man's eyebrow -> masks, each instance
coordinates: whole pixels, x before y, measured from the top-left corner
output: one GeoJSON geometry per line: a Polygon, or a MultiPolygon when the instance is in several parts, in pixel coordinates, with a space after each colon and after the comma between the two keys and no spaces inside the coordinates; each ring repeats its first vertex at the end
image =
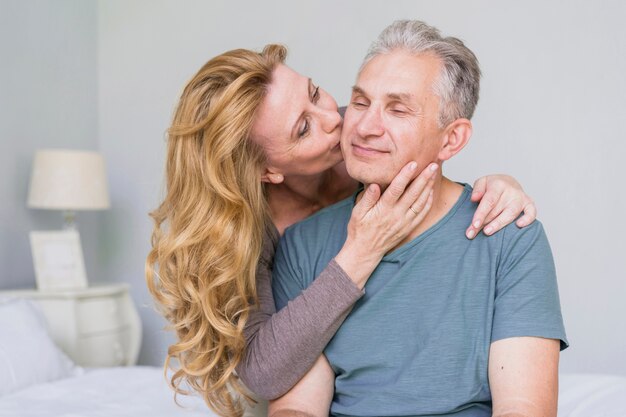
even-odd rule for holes
{"type": "MultiPolygon", "coordinates": [[[[296,134],[298,123],[302,118],[304,114],[304,112],[302,112],[292,124],[291,135],[292,139],[297,137],[297,132],[296,134]]],[[[310,93],[312,89],[312,80],[309,76],[307,84],[307,97],[310,96],[310,93]]]]}
{"type": "Polygon", "coordinates": [[[408,93],[388,93],[386,96],[392,100],[401,102],[409,104],[414,96],[415,95],[408,93]]]}
{"type": "Polygon", "coordinates": [[[362,95],[367,96],[367,94],[363,89],[356,85],[352,86],[352,93],[354,94],[358,94],[362,95]]]}
{"type": "MultiPolygon", "coordinates": [[[[399,101],[407,104],[411,102],[414,95],[409,93],[397,93],[391,92],[386,94],[387,98],[393,101],[399,101]]],[[[361,87],[356,85],[352,87],[353,94],[362,95],[368,97],[368,93],[364,91],[361,87]]]]}

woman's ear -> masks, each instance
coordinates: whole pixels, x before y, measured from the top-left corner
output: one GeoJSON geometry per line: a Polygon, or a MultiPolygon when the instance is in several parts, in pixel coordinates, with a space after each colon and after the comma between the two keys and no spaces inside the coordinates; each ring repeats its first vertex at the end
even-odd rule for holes
{"type": "Polygon", "coordinates": [[[468,143],[472,133],[472,125],[469,119],[459,118],[452,122],[445,128],[443,144],[438,156],[440,160],[444,161],[449,159],[463,149],[467,143],[468,143]]]}
{"type": "Polygon", "coordinates": [[[282,174],[273,172],[270,168],[266,168],[264,173],[261,176],[261,181],[266,183],[275,184],[279,184],[283,182],[284,181],[284,177],[282,174]]]}

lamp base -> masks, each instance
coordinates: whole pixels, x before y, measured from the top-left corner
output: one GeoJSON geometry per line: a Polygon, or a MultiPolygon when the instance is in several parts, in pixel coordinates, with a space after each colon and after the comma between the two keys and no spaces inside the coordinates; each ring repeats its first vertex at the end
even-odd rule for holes
{"type": "Polygon", "coordinates": [[[75,230],[65,230],[61,231],[30,231],[30,239],[37,285],[38,290],[74,289],[87,287],[87,279],[79,233],[75,230]]]}
{"type": "Polygon", "coordinates": [[[63,213],[64,218],[64,222],[63,229],[66,230],[77,230],[77,226],[75,220],[75,211],[69,210],[64,210],[63,213]]]}

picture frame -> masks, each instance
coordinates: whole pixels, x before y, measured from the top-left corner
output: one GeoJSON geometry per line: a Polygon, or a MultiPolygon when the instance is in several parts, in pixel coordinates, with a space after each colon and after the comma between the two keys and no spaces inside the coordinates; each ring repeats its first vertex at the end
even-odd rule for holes
{"type": "Polygon", "coordinates": [[[37,287],[40,291],[87,288],[87,281],[80,238],[78,230],[64,230],[60,231],[30,231],[30,240],[37,287]]]}

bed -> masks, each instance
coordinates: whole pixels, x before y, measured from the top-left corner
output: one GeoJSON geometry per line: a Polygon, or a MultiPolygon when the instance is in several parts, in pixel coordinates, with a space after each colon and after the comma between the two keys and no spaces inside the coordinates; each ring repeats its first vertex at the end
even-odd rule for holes
{"type": "MultiPolygon", "coordinates": [[[[0,296],[0,417],[106,417],[215,416],[198,396],[178,396],[179,405],[173,401],[173,392],[168,386],[161,367],[131,366],[92,368],[79,366],[54,343],[54,326],[48,326],[49,318],[35,300],[12,296],[0,296]]],[[[246,410],[246,417],[264,416],[263,403],[246,410]]]]}
{"type": "Polygon", "coordinates": [[[160,368],[132,366],[84,370],[70,377],[29,386],[0,398],[0,416],[13,417],[58,417],[62,416],[107,417],[138,417],[149,416],[153,417],[178,416],[198,417],[214,416],[198,397],[180,397],[179,401],[184,407],[177,406],[172,399],[172,393],[163,381],[163,374],[160,368]]]}
{"type": "MultiPolygon", "coordinates": [[[[178,416],[185,417],[214,416],[199,397],[179,396],[180,406],[174,403],[172,392],[166,384],[161,368],[136,366],[104,368],[83,368],[75,365],[54,343],[48,334],[45,318],[35,304],[25,299],[0,299],[0,417],[153,417],[178,416]]],[[[614,375],[578,374],[562,374],[560,382],[559,417],[626,417],[626,377],[614,375]]],[[[260,417],[266,414],[262,403],[246,411],[245,417],[260,417]]]]}

